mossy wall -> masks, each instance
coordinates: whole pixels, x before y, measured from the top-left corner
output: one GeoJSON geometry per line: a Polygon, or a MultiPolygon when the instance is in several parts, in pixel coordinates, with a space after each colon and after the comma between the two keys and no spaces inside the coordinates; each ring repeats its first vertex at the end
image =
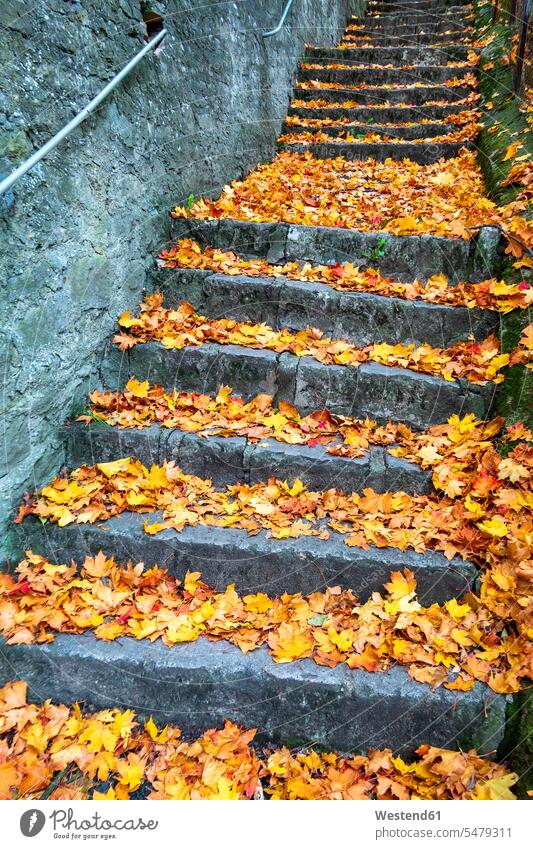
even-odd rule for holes
{"type": "MultiPolygon", "coordinates": [[[[513,158],[505,159],[509,144],[519,141],[523,144],[519,155],[533,154],[533,135],[526,121],[526,114],[521,109],[521,99],[513,93],[514,66],[510,58],[512,33],[509,28],[507,15],[504,11],[494,23],[492,19],[493,9],[492,4],[487,2],[474,2],[476,17],[475,37],[485,39],[494,38],[480,51],[479,80],[483,128],[479,141],[479,157],[489,194],[500,206],[515,199],[523,187],[502,185],[513,165],[513,158]]],[[[509,370],[498,396],[498,412],[508,420],[509,424],[520,421],[533,426],[533,373],[522,366],[514,366],[509,370]]],[[[501,327],[503,352],[508,352],[516,346],[524,327],[533,321],[533,310],[503,315],[501,327]]],[[[526,280],[533,284],[532,270],[513,268],[514,257],[506,253],[500,275],[508,282],[526,280]]]]}
{"type": "MultiPolygon", "coordinates": [[[[523,146],[518,154],[533,154],[533,137],[526,121],[526,113],[521,110],[521,98],[514,94],[513,64],[510,59],[512,34],[505,11],[492,21],[492,4],[487,2],[474,2],[476,17],[476,37],[483,39],[494,38],[481,50],[479,72],[482,119],[484,125],[479,142],[479,156],[489,194],[501,205],[514,201],[523,186],[502,186],[513,164],[513,158],[505,159],[509,145],[520,140],[523,146]]],[[[502,755],[519,776],[519,781],[514,790],[520,798],[527,798],[527,790],[532,787],[533,743],[533,689],[525,687],[510,703],[507,740],[502,755]]],[[[514,366],[508,371],[498,397],[498,411],[510,424],[519,421],[533,427],[533,373],[522,366],[514,366]]],[[[523,328],[533,321],[533,310],[509,313],[501,318],[502,349],[509,352],[517,343],[523,328]]],[[[514,258],[507,253],[500,274],[507,282],[525,280],[533,285],[533,276],[530,270],[513,268],[514,258]]],[[[524,211],[525,217],[530,217],[531,212],[524,211]]]]}

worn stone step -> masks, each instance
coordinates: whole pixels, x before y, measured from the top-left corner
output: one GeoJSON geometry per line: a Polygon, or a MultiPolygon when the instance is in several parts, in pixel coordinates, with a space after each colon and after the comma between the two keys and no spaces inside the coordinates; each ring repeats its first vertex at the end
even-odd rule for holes
{"type": "Polygon", "coordinates": [[[292,280],[285,277],[249,277],[241,275],[231,276],[199,269],[180,269],[160,268],[153,278],[155,288],[164,293],[166,306],[174,308],[187,299],[200,312],[214,319],[222,315],[241,321],[265,322],[275,329],[287,327],[298,331],[310,325],[321,329],[332,338],[345,338],[360,347],[375,342],[429,344],[435,347],[447,347],[471,336],[480,341],[499,329],[500,315],[493,311],[433,304],[422,300],[410,301],[368,293],[342,292],[324,283],[312,283],[292,280]]]}
{"type": "Polygon", "coordinates": [[[389,21],[397,19],[408,21],[416,21],[420,19],[449,21],[462,20],[472,20],[472,8],[458,3],[450,3],[444,7],[440,4],[413,4],[404,2],[393,7],[391,6],[369,7],[365,16],[354,20],[350,19],[346,22],[348,26],[365,24],[368,20],[380,20],[389,21]]]}
{"type": "Polygon", "coordinates": [[[215,394],[222,384],[231,386],[248,401],[260,391],[272,395],[276,401],[283,400],[295,405],[303,416],[323,407],[334,413],[361,418],[370,417],[384,423],[390,420],[403,422],[418,430],[446,421],[453,414],[464,415],[471,412],[482,419],[489,413],[495,390],[494,384],[475,385],[463,380],[453,381],[412,371],[373,363],[364,363],[357,368],[350,366],[324,365],[312,358],[236,346],[211,344],[169,351],[157,342],[134,346],[129,352],[121,353],[114,345],[102,363],[102,376],[108,389],[121,388],[133,374],[138,380],[161,384],[166,388],[215,394]]]}
{"type": "MultiPolygon", "coordinates": [[[[349,107],[327,106],[315,107],[289,106],[288,115],[301,117],[303,124],[307,118],[329,118],[335,120],[347,118],[352,122],[361,122],[361,126],[417,122],[421,120],[442,121],[449,116],[459,113],[463,107],[451,103],[443,106],[412,105],[384,107],[362,106],[349,107]]],[[[323,98],[318,99],[333,103],[338,102],[333,98],[323,98]]],[[[441,124],[444,129],[455,125],[441,124]]],[[[314,100],[310,97],[305,100],[314,100]]]]}
{"type": "Polygon", "coordinates": [[[193,643],[166,647],[162,642],[124,638],[111,642],[98,641],[93,635],[60,635],[50,644],[0,646],[0,680],[2,684],[16,677],[28,681],[30,699],[70,703],[78,700],[98,709],[132,708],[145,719],[152,715],[157,724],[175,723],[187,734],[198,734],[229,719],[244,726],[258,728],[261,740],[277,743],[312,744],[347,752],[389,747],[406,757],[422,744],[467,750],[474,746],[481,754],[496,750],[505,731],[505,699],[479,683],[469,692],[456,694],[441,687],[435,692],[411,679],[404,668],[396,667],[384,673],[372,673],[339,665],[332,669],[315,664],[310,658],[277,665],[264,647],[245,655],[237,647],[225,642],[212,643],[202,638],[193,643]]]}
{"type": "Polygon", "coordinates": [[[442,553],[434,551],[419,552],[371,546],[367,549],[346,546],[344,536],[333,531],[327,540],[309,536],[274,540],[263,531],[251,536],[243,529],[200,526],[186,527],[180,532],[170,529],[151,536],[143,531],[143,523],[147,518],[150,524],[161,517],[160,511],[147,514],[125,513],[98,524],[60,526],[42,523],[32,516],[17,527],[21,543],[28,549],[44,554],[54,563],[82,562],[88,554],[94,555],[101,551],[107,556],[114,556],[118,562],[143,562],[147,568],[156,564],[182,579],[188,570],[201,571],[203,580],[218,591],[224,591],[229,583],[234,584],[239,594],[263,592],[273,596],[286,592],[308,594],[336,585],[352,590],[364,601],[374,592],[383,591],[383,584],[389,580],[391,571],[410,569],[416,577],[418,597],[424,605],[445,601],[469,591],[476,581],[477,571],[474,565],[457,557],[448,561],[442,553]]]}
{"type": "Polygon", "coordinates": [[[381,162],[389,158],[400,161],[407,158],[421,165],[431,164],[440,160],[457,156],[462,148],[473,148],[473,144],[464,142],[426,142],[422,143],[410,142],[378,142],[374,143],[333,141],[310,144],[303,143],[299,144],[282,143],[282,149],[300,153],[311,151],[317,159],[329,159],[341,156],[345,159],[354,161],[371,158],[381,162]]]}
{"type": "Polygon", "coordinates": [[[422,85],[417,87],[353,89],[347,88],[324,89],[319,87],[310,89],[295,88],[293,98],[312,100],[318,99],[341,103],[343,100],[356,101],[361,105],[374,105],[386,102],[392,105],[408,103],[414,106],[424,105],[429,102],[439,102],[443,101],[454,105],[454,110],[459,111],[456,102],[465,98],[471,93],[471,89],[464,87],[450,87],[439,85],[422,85]]]}
{"type": "Polygon", "coordinates": [[[380,18],[388,19],[401,17],[406,18],[410,17],[415,18],[421,17],[445,19],[451,19],[457,16],[468,17],[472,17],[472,7],[459,2],[443,4],[427,4],[399,2],[393,6],[389,5],[368,6],[364,20],[380,18]]]}
{"type": "Polygon", "coordinates": [[[430,27],[419,28],[415,25],[398,25],[383,27],[366,27],[356,32],[347,32],[344,37],[351,42],[354,36],[361,43],[383,44],[387,42],[389,46],[409,45],[413,46],[420,44],[438,45],[451,43],[464,44],[468,43],[469,30],[462,25],[446,26],[437,29],[430,27]]]}
{"type": "Polygon", "coordinates": [[[419,8],[398,8],[392,13],[372,12],[363,19],[364,26],[391,26],[395,24],[406,26],[413,26],[423,29],[438,26],[448,28],[457,28],[458,26],[470,24],[473,20],[471,13],[462,8],[434,10],[419,8]]]}
{"type": "Polygon", "coordinates": [[[498,269],[500,258],[501,234],[495,227],[482,227],[471,240],[424,235],[410,236],[397,236],[381,232],[364,232],[351,229],[288,224],[284,222],[251,222],[232,219],[200,220],[171,218],[171,236],[174,241],[187,237],[197,240],[202,245],[212,245],[225,250],[232,250],[246,258],[263,258],[275,263],[294,261],[327,264],[349,261],[362,268],[369,263],[368,255],[381,244],[383,255],[376,260],[372,259],[371,264],[380,268],[383,274],[405,281],[424,280],[435,274],[444,273],[451,282],[463,281],[480,282],[494,275],[498,269]]]}
{"type": "Polygon", "coordinates": [[[369,124],[348,124],[333,126],[327,124],[320,126],[305,123],[304,116],[300,124],[283,124],[282,133],[319,132],[326,132],[331,138],[340,137],[349,132],[352,136],[363,135],[370,133],[376,133],[382,136],[392,137],[408,141],[419,139],[430,138],[435,136],[448,135],[457,129],[454,125],[441,123],[429,124],[416,124],[409,126],[397,127],[393,125],[369,124]]]}
{"type": "MultiPolygon", "coordinates": [[[[445,10],[454,9],[465,12],[471,12],[472,8],[471,4],[458,2],[458,0],[400,0],[378,0],[378,2],[368,2],[366,11],[371,12],[392,13],[399,7],[405,10],[419,10],[426,9],[430,12],[436,11],[438,13],[444,8],[445,10]]],[[[352,16],[351,20],[360,20],[352,16]]]]}
{"type": "Polygon", "coordinates": [[[391,456],[383,446],[374,446],[361,457],[353,458],[330,455],[324,445],[291,445],[272,439],[263,439],[259,442],[253,442],[244,437],[203,436],[182,431],[177,428],[168,429],[155,424],[141,429],[111,427],[95,422],[87,425],[77,422],[65,426],[62,431],[66,453],[65,462],[71,468],[103,462],[111,462],[118,457],[133,456],[148,466],[173,460],[187,473],[210,479],[218,487],[244,482],[253,483],[267,480],[271,476],[292,481],[299,479],[312,489],[322,491],[332,488],[359,492],[368,487],[380,492],[404,490],[412,494],[426,494],[432,492],[431,471],[424,471],[419,465],[391,456]]]}
{"type": "Polygon", "coordinates": [[[346,35],[373,41],[382,37],[394,37],[397,44],[401,43],[414,45],[418,43],[419,37],[423,36],[422,43],[437,44],[443,42],[449,42],[462,44],[467,43],[469,28],[461,22],[445,23],[428,23],[424,25],[391,20],[384,24],[376,20],[373,22],[367,19],[365,23],[365,29],[354,32],[347,32],[346,35]]]}
{"type": "Polygon", "coordinates": [[[381,31],[377,29],[346,32],[343,43],[352,45],[353,37],[357,37],[357,41],[353,42],[354,46],[365,44],[369,44],[373,47],[392,47],[397,48],[406,47],[425,46],[429,48],[438,47],[447,48],[451,46],[467,46],[464,29],[438,32],[417,31],[410,28],[406,31],[404,27],[394,30],[381,31]]]}
{"type": "Polygon", "coordinates": [[[415,31],[420,30],[432,32],[456,31],[466,27],[472,22],[470,16],[462,11],[431,13],[424,11],[409,10],[404,12],[388,15],[367,15],[362,22],[366,31],[387,30],[393,32],[397,29],[401,29],[405,31],[415,31]]]}
{"type": "Polygon", "coordinates": [[[466,61],[469,50],[467,46],[458,44],[445,47],[427,47],[404,45],[397,47],[357,47],[351,48],[311,46],[306,49],[306,60],[311,62],[319,60],[342,63],[352,61],[361,64],[402,65],[406,64],[443,65],[451,61],[466,61]]]}
{"type": "Polygon", "coordinates": [[[441,2],[441,0],[435,0],[435,2],[414,2],[403,0],[390,3],[368,4],[365,17],[403,14],[405,15],[411,13],[443,16],[447,16],[459,13],[467,15],[472,14],[472,6],[455,0],[446,2],[441,2]]]}
{"type": "Polygon", "coordinates": [[[426,8],[430,10],[440,10],[444,7],[445,8],[453,7],[465,11],[471,11],[472,7],[470,3],[463,3],[456,0],[371,0],[367,5],[367,11],[387,11],[396,9],[399,5],[405,9],[417,9],[426,8]]]}
{"type": "MultiPolygon", "coordinates": [[[[349,68],[311,68],[299,67],[297,78],[299,81],[318,80],[322,82],[328,82],[339,83],[343,85],[357,85],[363,83],[368,86],[390,84],[408,86],[413,83],[422,82],[432,84],[441,84],[453,79],[460,78],[473,70],[468,67],[459,67],[443,65],[426,65],[415,65],[408,69],[359,67],[355,65],[349,68]]],[[[322,62],[327,63],[327,60],[318,60],[322,62]]],[[[348,61],[341,64],[350,64],[348,61]]]]}

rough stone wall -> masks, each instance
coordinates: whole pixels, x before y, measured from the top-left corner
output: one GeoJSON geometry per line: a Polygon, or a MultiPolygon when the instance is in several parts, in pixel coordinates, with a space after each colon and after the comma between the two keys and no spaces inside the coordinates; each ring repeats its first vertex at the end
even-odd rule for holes
{"type": "MultiPolygon", "coordinates": [[[[218,192],[224,184],[272,155],[304,43],[335,44],[344,28],[347,13],[355,7],[351,0],[296,0],[282,32],[265,41],[260,33],[276,24],[286,0],[244,0],[206,4],[204,0],[166,0],[153,4],[170,32],[156,55],[149,56],[84,125],[0,200],[0,360],[2,377],[0,403],[0,554],[9,553],[11,512],[24,491],[42,483],[60,467],[62,452],[57,430],[68,415],[82,409],[102,345],[120,312],[139,301],[156,249],[168,239],[168,209],[189,196],[218,192]]],[[[0,63],[4,82],[0,91],[0,177],[5,175],[66,123],[143,45],[144,28],[137,0],[45,0],[27,5],[0,0],[0,63]]]]}

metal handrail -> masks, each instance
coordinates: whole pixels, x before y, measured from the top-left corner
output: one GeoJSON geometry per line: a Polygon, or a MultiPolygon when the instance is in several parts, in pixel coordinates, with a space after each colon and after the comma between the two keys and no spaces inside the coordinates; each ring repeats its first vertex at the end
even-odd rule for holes
{"type": "Polygon", "coordinates": [[[262,33],[262,37],[266,38],[274,35],[280,31],[289,12],[293,2],[293,0],[288,0],[283,12],[280,20],[277,26],[273,29],[269,31],[262,33]]]}
{"type": "Polygon", "coordinates": [[[28,159],[14,170],[10,175],[0,182],[0,195],[4,193],[21,177],[40,161],[90,115],[95,109],[133,69],[145,55],[156,47],[167,33],[167,29],[162,29],[124,67],[105,87],[100,93],[93,98],[87,106],[83,109],[52,138],[38,150],[31,155],[28,159]]]}

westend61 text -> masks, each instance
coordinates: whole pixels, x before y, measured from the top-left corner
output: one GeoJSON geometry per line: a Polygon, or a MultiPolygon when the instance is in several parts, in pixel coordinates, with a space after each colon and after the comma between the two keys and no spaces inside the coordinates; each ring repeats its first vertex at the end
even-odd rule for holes
{"type": "Polygon", "coordinates": [[[377,810],[374,812],[377,820],[382,821],[394,821],[398,820],[405,821],[440,821],[440,811],[432,810],[426,810],[419,812],[403,811],[395,812],[391,812],[383,810],[377,810]]]}

